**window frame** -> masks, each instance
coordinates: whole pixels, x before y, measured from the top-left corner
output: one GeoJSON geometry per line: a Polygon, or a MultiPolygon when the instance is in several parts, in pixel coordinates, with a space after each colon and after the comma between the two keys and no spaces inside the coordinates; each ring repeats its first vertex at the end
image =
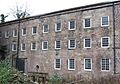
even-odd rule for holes
{"type": "Polygon", "coordinates": [[[76,20],[70,20],[68,23],[68,30],[74,30],[76,29],[76,20]],[[70,22],[73,21],[74,21],[74,28],[72,29],[70,27],[70,22]]]}
{"type": "Polygon", "coordinates": [[[92,28],[92,19],[90,18],[84,18],[83,23],[83,27],[86,29],[92,28]],[[85,21],[86,19],[90,19],[90,27],[86,27],[85,25],[85,21]]]}
{"type": "Polygon", "coordinates": [[[2,38],[2,31],[0,31],[0,38],[2,38]]]}
{"type": "Polygon", "coordinates": [[[84,70],[87,71],[92,71],[92,58],[84,58],[84,70]],[[91,69],[86,69],[86,62],[85,64],[86,60],[86,59],[90,59],[90,61],[91,69]]]}
{"type": "MultiPolygon", "coordinates": [[[[107,71],[110,71],[110,62],[112,61],[109,58],[103,58],[101,59],[101,71],[106,71],[107,72],[107,71]],[[105,59],[106,60],[106,59],[109,59],[109,70],[102,70],[102,67],[104,67],[102,66],[102,59],[105,59]]],[[[106,65],[105,65],[105,68],[106,68],[106,65]]],[[[105,64],[107,64],[105,63],[105,64]]]]}
{"type": "Polygon", "coordinates": [[[18,33],[17,29],[14,29],[13,32],[13,37],[17,37],[18,33]],[[16,36],[15,34],[16,32],[16,36]]]}
{"type": "Polygon", "coordinates": [[[27,51],[26,50],[26,44],[25,43],[21,43],[21,51],[27,51]],[[25,50],[23,48],[23,44],[25,44],[25,50]]]}
{"type": "Polygon", "coordinates": [[[12,43],[12,51],[17,51],[17,43],[12,43]],[[14,45],[16,45],[16,50],[14,49],[14,45]]]}
{"type": "Polygon", "coordinates": [[[108,27],[109,25],[109,16],[102,16],[101,19],[101,27],[108,27]],[[103,20],[102,18],[104,17],[108,17],[108,25],[103,25],[103,22],[102,24],[103,20]]]}
{"type": "Polygon", "coordinates": [[[54,69],[57,70],[61,70],[61,59],[58,58],[56,59],[54,61],[54,69]],[[58,59],[60,60],[60,68],[56,68],[56,64],[57,66],[56,61],[58,59]]]}
{"type": "Polygon", "coordinates": [[[5,38],[9,38],[9,31],[5,31],[5,38]]]}
{"type": "Polygon", "coordinates": [[[42,50],[47,50],[48,50],[48,41],[43,41],[42,44],[42,50]],[[47,42],[47,48],[45,49],[44,48],[44,42],[47,42]]]}
{"type": "Polygon", "coordinates": [[[36,35],[37,33],[37,26],[33,26],[32,29],[32,35],[36,35]],[[36,28],[36,33],[33,32],[33,29],[36,28]]]}
{"type": "Polygon", "coordinates": [[[92,39],[90,38],[84,38],[84,48],[92,48],[92,39]],[[86,42],[85,44],[86,40],[85,42],[86,39],[90,39],[90,47],[87,47],[85,46],[86,42]]]}
{"type": "Polygon", "coordinates": [[[37,50],[37,43],[35,42],[32,42],[31,45],[31,50],[33,51],[37,50]],[[35,43],[35,49],[33,49],[32,45],[34,44],[32,43],[35,43]]]}
{"type": "Polygon", "coordinates": [[[75,70],[76,66],[75,68],[76,63],[75,65],[75,58],[74,61],[74,69],[71,69],[70,66],[70,60],[72,59],[68,59],[68,70],[75,70]]]}
{"type": "Polygon", "coordinates": [[[48,24],[44,24],[43,26],[43,33],[48,33],[49,32],[49,25],[48,24]],[[45,29],[45,25],[47,25],[48,27],[48,31],[46,32],[44,31],[45,29]]]}
{"type": "Polygon", "coordinates": [[[61,49],[61,40],[56,40],[55,43],[55,49],[61,49]],[[57,48],[57,41],[60,41],[60,48],[57,48]]]}
{"type": "Polygon", "coordinates": [[[68,41],[68,49],[74,49],[76,48],[76,40],[75,39],[71,39],[69,40],[68,41]],[[75,46],[72,48],[70,46],[70,40],[74,40],[75,42],[75,46]]]}
{"type": "Polygon", "coordinates": [[[23,34],[23,30],[27,28],[22,28],[22,36],[26,36],[27,32],[27,29],[25,34],[23,34]]]}
{"type": "Polygon", "coordinates": [[[62,23],[60,22],[56,22],[55,25],[55,32],[60,32],[62,27],[62,23]],[[60,30],[57,30],[57,24],[60,23],[60,30]]]}
{"type": "Polygon", "coordinates": [[[101,37],[101,48],[105,48],[109,48],[110,46],[110,37],[101,37]],[[108,38],[108,46],[106,47],[107,46],[104,47],[103,45],[103,41],[102,43],[103,39],[104,38],[108,38]]]}

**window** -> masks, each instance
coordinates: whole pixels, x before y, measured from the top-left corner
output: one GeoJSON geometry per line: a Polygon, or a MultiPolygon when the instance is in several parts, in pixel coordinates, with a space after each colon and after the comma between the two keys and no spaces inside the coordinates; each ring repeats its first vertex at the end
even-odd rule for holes
{"type": "Polygon", "coordinates": [[[47,24],[45,25],[43,25],[43,33],[48,33],[49,27],[47,24]]]}
{"type": "Polygon", "coordinates": [[[42,44],[42,50],[48,50],[48,41],[43,41],[42,44]]]}
{"type": "Polygon", "coordinates": [[[17,45],[18,44],[14,43],[12,45],[12,51],[17,51],[17,45]]]}
{"type": "Polygon", "coordinates": [[[22,36],[25,36],[26,34],[26,28],[23,28],[22,31],[22,36]]]}
{"type": "Polygon", "coordinates": [[[2,32],[0,30],[0,39],[2,36],[2,32]]]}
{"type": "Polygon", "coordinates": [[[87,19],[84,19],[83,23],[84,21],[84,28],[91,28],[91,19],[89,18],[85,18],[87,19]]]}
{"type": "Polygon", "coordinates": [[[75,60],[73,59],[68,59],[68,70],[75,70],[75,60]]]}
{"type": "Polygon", "coordinates": [[[91,48],[91,39],[90,38],[86,38],[85,40],[84,38],[84,48],[91,48]]]}
{"type": "Polygon", "coordinates": [[[69,30],[75,30],[76,26],[76,22],[73,20],[74,21],[69,21],[69,30]]]}
{"type": "Polygon", "coordinates": [[[61,31],[61,23],[59,22],[60,23],[56,23],[55,26],[55,31],[57,32],[61,31]]]}
{"type": "Polygon", "coordinates": [[[37,45],[34,41],[32,44],[31,42],[31,50],[37,50],[37,45]]]}
{"type": "Polygon", "coordinates": [[[108,48],[110,44],[110,38],[108,37],[102,37],[101,40],[101,47],[104,48],[108,48]]]}
{"type": "Polygon", "coordinates": [[[61,41],[59,40],[60,41],[55,41],[55,49],[61,49],[61,41]]]}
{"type": "Polygon", "coordinates": [[[9,38],[9,31],[6,31],[5,34],[5,38],[9,38]]]}
{"type": "Polygon", "coordinates": [[[21,46],[21,51],[25,51],[26,50],[26,46],[25,43],[22,43],[21,46]]]}
{"type": "Polygon", "coordinates": [[[91,71],[92,67],[92,59],[88,58],[85,58],[84,61],[84,70],[89,71],[91,71]]]}
{"type": "Polygon", "coordinates": [[[101,69],[102,71],[106,71],[110,70],[110,59],[102,59],[101,62],[101,69]]]}
{"type": "Polygon", "coordinates": [[[101,26],[109,26],[109,16],[104,16],[102,17],[101,18],[101,26]]]}
{"type": "Polygon", "coordinates": [[[68,48],[71,49],[75,49],[76,47],[76,40],[69,40],[68,43],[68,48]]]}
{"type": "Polygon", "coordinates": [[[37,27],[35,25],[32,29],[32,35],[35,35],[37,32],[37,27]]]}
{"type": "Polygon", "coordinates": [[[15,28],[13,31],[13,37],[17,37],[17,30],[15,28]]]}
{"type": "Polygon", "coordinates": [[[55,59],[54,66],[55,69],[60,70],[61,68],[61,59],[55,59]]]}

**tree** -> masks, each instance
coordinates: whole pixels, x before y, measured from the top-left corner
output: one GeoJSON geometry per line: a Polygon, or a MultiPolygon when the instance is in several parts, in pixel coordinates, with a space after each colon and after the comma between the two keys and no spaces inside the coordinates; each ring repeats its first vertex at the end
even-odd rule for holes
{"type": "Polygon", "coordinates": [[[29,11],[27,7],[26,5],[26,7],[22,6],[18,6],[16,3],[16,7],[12,9],[11,10],[11,14],[17,19],[19,19],[27,17],[30,15],[29,11]]]}
{"type": "Polygon", "coordinates": [[[8,16],[7,14],[6,16],[3,14],[0,15],[1,19],[1,23],[4,22],[5,22],[5,20],[8,16]]]}

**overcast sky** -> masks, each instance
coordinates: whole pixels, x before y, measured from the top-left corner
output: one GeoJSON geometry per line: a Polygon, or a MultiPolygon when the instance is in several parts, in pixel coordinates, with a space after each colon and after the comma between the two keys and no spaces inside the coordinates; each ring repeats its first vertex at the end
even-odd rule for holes
{"type": "MultiPolygon", "coordinates": [[[[9,14],[10,13],[10,9],[13,9],[16,5],[16,4],[20,5],[24,5],[25,6],[26,4],[31,13],[31,16],[36,15],[47,13],[60,10],[65,9],[76,7],[82,6],[85,5],[97,3],[101,2],[112,1],[116,1],[114,0],[0,0],[0,15],[1,13],[5,14],[9,14]]],[[[6,19],[8,20],[9,18],[9,20],[13,19],[13,17],[9,16],[10,17],[6,19]]]]}

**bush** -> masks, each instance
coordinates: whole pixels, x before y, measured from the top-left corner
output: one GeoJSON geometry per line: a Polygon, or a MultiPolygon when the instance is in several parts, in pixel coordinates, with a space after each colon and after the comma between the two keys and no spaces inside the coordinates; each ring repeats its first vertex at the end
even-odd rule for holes
{"type": "Polygon", "coordinates": [[[57,74],[55,74],[49,77],[49,84],[62,84],[62,77],[61,77],[57,74]]]}

